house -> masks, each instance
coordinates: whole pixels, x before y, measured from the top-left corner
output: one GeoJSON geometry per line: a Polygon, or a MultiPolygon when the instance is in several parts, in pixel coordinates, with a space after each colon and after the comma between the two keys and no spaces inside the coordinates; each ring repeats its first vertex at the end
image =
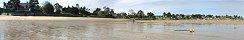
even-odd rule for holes
{"type": "Polygon", "coordinates": [[[39,2],[38,4],[38,0],[30,0],[29,2],[25,3],[20,3],[20,0],[9,0],[7,3],[3,2],[4,6],[3,4],[3,10],[7,12],[8,12],[8,14],[19,16],[23,15],[30,14],[30,11],[31,13],[33,9],[37,6],[38,6],[39,2]]]}

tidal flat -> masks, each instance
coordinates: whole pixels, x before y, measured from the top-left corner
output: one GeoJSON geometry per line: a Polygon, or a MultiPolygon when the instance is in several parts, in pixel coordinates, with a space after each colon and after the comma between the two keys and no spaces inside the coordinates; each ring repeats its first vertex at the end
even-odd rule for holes
{"type": "MultiPolygon", "coordinates": [[[[156,22],[138,22],[140,21],[135,22],[118,20],[114,21],[112,21],[116,19],[101,21],[105,19],[100,19],[100,21],[91,21],[82,19],[83,20],[69,20],[68,18],[64,18],[68,20],[25,20],[20,17],[14,17],[10,19],[15,19],[13,20],[1,20],[0,23],[1,28],[0,31],[0,40],[240,40],[244,39],[242,35],[244,35],[244,32],[242,32],[244,29],[244,25],[242,24],[228,24],[208,23],[174,23],[156,22]],[[176,30],[187,30],[190,29],[195,29],[195,32],[183,31],[173,31],[176,30]],[[17,19],[21,19],[22,20],[17,20],[17,19]]],[[[95,19],[90,19],[93,20],[95,19]]]]}

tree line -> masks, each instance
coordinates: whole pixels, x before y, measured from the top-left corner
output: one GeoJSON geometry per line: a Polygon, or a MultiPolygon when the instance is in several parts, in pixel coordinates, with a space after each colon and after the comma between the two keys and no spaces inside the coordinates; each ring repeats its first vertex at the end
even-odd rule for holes
{"type": "MultiPolygon", "coordinates": [[[[167,12],[162,13],[161,15],[155,16],[156,15],[152,12],[145,12],[142,10],[136,11],[136,12],[132,9],[129,10],[129,13],[123,12],[119,13],[115,13],[114,10],[114,9],[107,7],[106,6],[102,8],[96,8],[94,11],[90,12],[91,10],[88,8],[84,6],[83,7],[79,7],[71,6],[63,7],[57,3],[53,5],[50,2],[46,1],[43,6],[39,6],[41,7],[35,9],[35,11],[45,13],[63,14],[70,14],[75,16],[86,17],[95,17],[108,18],[112,18],[127,19],[131,19],[146,20],[154,20],[158,19],[165,20],[182,20],[197,19],[221,19],[219,20],[224,19],[244,19],[240,16],[236,15],[229,16],[231,15],[221,15],[223,16],[215,15],[216,16],[212,15],[196,14],[189,15],[181,14],[176,14],[169,12],[165,13],[167,12]],[[57,9],[57,8],[61,8],[62,9],[57,9]]],[[[78,5],[80,4],[75,4],[78,5]]]]}

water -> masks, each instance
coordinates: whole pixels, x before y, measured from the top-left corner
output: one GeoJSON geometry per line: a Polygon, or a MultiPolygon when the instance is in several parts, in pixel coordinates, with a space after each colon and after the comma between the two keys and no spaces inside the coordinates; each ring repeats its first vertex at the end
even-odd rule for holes
{"type": "Polygon", "coordinates": [[[129,22],[94,22],[74,21],[11,21],[7,24],[3,24],[6,25],[12,25],[7,27],[7,31],[9,31],[4,33],[1,29],[0,31],[0,35],[10,35],[8,36],[0,36],[1,40],[5,39],[10,40],[240,40],[244,39],[244,34],[243,29],[244,31],[244,25],[232,24],[220,24],[200,23],[188,23],[174,24],[170,23],[150,22],[139,22],[135,23],[129,22]],[[173,31],[176,30],[188,30],[190,29],[195,29],[196,31],[192,33],[188,31],[173,31]]]}
{"type": "Polygon", "coordinates": [[[0,32],[0,40],[4,40],[4,37],[5,33],[4,35],[6,26],[5,23],[5,21],[0,21],[0,29],[1,27],[0,32]]]}

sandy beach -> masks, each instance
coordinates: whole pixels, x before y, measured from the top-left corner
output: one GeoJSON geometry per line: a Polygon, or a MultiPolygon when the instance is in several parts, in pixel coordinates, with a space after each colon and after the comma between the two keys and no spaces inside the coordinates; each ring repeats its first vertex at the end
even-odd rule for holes
{"type": "Polygon", "coordinates": [[[219,24],[244,24],[244,20],[137,20],[137,22],[155,22],[168,23],[206,23],[219,24]]]}
{"type": "Polygon", "coordinates": [[[57,17],[43,16],[0,16],[0,20],[44,20],[42,21],[49,20],[73,20],[86,21],[99,21],[104,22],[117,21],[131,21],[128,19],[120,19],[106,18],[100,18],[86,17],[57,17]]]}
{"type": "MultiPolygon", "coordinates": [[[[132,22],[132,20],[128,19],[120,19],[106,18],[99,18],[85,17],[51,17],[39,16],[35,17],[31,16],[0,16],[0,20],[75,20],[86,21],[90,21],[105,22],[132,22]]],[[[244,24],[244,20],[137,20],[134,22],[154,22],[169,23],[207,23],[222,24],[244,24]]]]}

